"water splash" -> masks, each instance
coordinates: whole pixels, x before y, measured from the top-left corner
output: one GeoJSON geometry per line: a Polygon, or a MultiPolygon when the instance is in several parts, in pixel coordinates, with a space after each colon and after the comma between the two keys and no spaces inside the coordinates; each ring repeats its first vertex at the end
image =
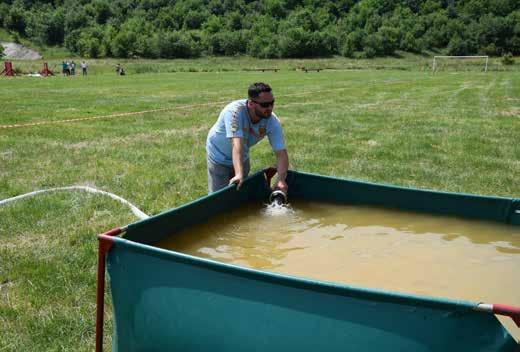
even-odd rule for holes
{"type": "Polygon", "coordinates": [[[294,214],[294,210],[291,206],[290,204],[281,204],[277,202],[272,202],[271,204],[267,204],[263,211],[262,211],[264,215],[269,216],[282,216],[292,214],[294,214]]]}

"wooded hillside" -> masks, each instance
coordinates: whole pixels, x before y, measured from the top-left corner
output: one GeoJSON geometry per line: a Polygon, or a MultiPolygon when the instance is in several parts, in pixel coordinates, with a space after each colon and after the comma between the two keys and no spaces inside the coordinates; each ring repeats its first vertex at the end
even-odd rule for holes
{"type": "Polygon", "coordinates": [[[337,55],[358,58],[392,55],[398,50],[412,52],[431,50],[453,55],[485,54],[490,55],[520,54],[520,2],[516,0],[392,0],[262,0],[258,1],[234,0],[64,0],[47,1],[24,0],[0,1],[0,26],[42,45],[63,45],[73,52],[85,57],[105,57],[182,58],[206,55],[249,55],[262,58],[293,57],[322,57],[337,55]]]}

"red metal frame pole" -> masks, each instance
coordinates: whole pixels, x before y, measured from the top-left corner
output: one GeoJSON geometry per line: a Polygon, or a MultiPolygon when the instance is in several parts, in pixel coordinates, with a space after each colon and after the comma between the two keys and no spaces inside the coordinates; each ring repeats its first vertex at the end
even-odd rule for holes
{"type": "Polygon", "coordinates": [[[8,61],[5,61],[4,64],[4,69],[1,73],[0,71],[0,75],[11,76],[13,76],[14,75],[12,67],[12,62],[8,61]]]}
{"type": "Polygon", "coordinates": [[[514,321],[517,327],[520,327],[520,307],[516,307],[502,304],[493,304],[493,312],[496,314],[508,316],[514,321]]]}
{"type": "Polygon", "coordinates": [[[120,228],[115,228],[107,232],[99,235],[98,236],[99,243],[98,256],[97,285],[96,310],[96,352],[102,352],[103,348],[103,331],[104,309],[105,274],[105,269],[106,255],[112,246],[113,245],[113,241],[111,237],[120,234],[123,230],[120,228]]]}
{"type": "Polygon", "coordinates": [[[520,328],[520,307],[518,307],[502,304],[496,304],[480,303],[476,306],[476,310],[480,311],[504,316],[508,316],[515,322],[516,326],[520,328]]]}
{"type": "Polygon", "coordinates": [[[50,75],[54,75],[52,71],[50,71],[48,67],[48,63],[46,62],[44,62],[44,66],[42,71],[40,73],[41,75],[46,77],[50,75]]]}

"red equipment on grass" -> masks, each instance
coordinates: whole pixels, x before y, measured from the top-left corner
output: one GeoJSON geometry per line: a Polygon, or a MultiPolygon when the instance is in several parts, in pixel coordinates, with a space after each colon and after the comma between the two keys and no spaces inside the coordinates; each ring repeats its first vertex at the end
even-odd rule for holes
{"type": "Polygon", "coordinates": [[[39,73],[43,76],[53,76],[54,74],[53,72],[49,70],[47,62],[44,62],[43,70],[39,73]]]}
{"type": "Polygon", "coordinates": [[[8,61],[5,61],[4,65],[5,65],[4,69],[0,74],[0,75],[9,76],[14,76],[12,65],[12,62],[8,61]]]}

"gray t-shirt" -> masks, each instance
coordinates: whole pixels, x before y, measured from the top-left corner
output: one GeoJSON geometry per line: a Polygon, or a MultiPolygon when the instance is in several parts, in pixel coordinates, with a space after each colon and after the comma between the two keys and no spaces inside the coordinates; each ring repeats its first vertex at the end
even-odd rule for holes
{"type": "Polygon", "coordinates": [[[233,101],[225,107],[221,112],[218,119],[209,132],[206,143],[206,149],[209,159],[215,163],[229,166],[233,166],[232,157],[232,143],[231,138],[238,137],[243,139],[244,153],[244,160],[249,159],[249,148],[257,143],[267,136],[274,152],[285,149],[285,144],[282,127],[278,118],[273,112],[268,119],[262,119],[254,125],[251,121],[247,109],[247,99],[233,101]]]}

